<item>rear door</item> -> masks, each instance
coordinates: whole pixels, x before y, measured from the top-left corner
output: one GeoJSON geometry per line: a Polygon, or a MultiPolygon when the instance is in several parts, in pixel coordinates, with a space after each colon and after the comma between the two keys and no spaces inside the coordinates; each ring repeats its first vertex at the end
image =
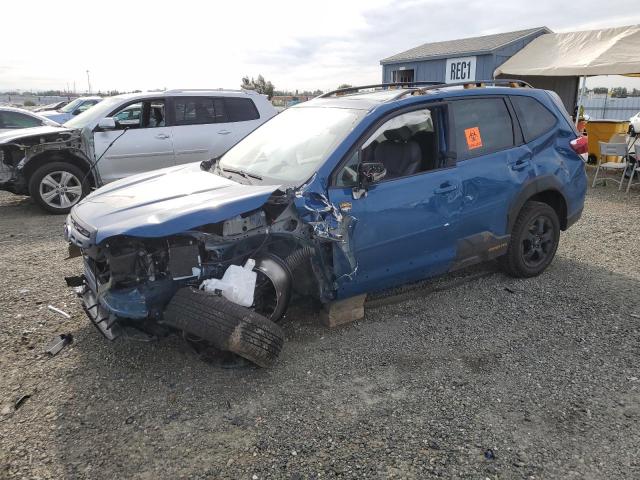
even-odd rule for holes
{"type": "Polygon", "coordinates": [[[222,155],[258,125],[260,116],[252,100],[248,98],[239,97],[185,96],[178,96],[170,98],[170,106],[172,135],[176,156],[176,163],[181,164],[214,158],[222,155]]]}
{"type": "Polygon", "coordinates": [[[224,152],[224,135],[218,132],[225,130],[225,110],[222,98],[205,96],[176,96],[169,99],[171,129],[177,164],[181,164],[209,159],[219,155],[224,152]]]}
{"type": "Polygon", "coordinates": [[[166,126],[165,100],[160,98],[129,103],[108,115],[116,119],[116,130],[94,131],[94,139],[95,159],[99,159],[98,170],[104,183],[135,174],[175,165],[174,152],[170,127],[166,126]]]}
{"type": "Polygon", "coordinates": [[[531,158],[532,152],[524,142],[511,105],[507,98],[491,95],[491,96],[467,98],[452,100],[451,105],[455,127],[455,145],[462,192],[462,211],[459,228],[457,267],[498,256],[505,252],[507,244],[509,208],[516,196],[533,175],[531,158]]]}

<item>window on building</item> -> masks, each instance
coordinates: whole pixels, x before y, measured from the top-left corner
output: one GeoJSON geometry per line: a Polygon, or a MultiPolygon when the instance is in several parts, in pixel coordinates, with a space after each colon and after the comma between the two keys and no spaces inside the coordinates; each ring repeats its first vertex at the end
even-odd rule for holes
{"type": "Polygon", "coordinates": [[[360,163],[369,162],[382,163],[388,173],[382,181],[413,175],[419,173],[442,168],[447,166],[446,145],[446,111],[443,106],[410,111],[396,116],[383,123],[362,145],[342,168],[339,173],[336,180],[337,186],[345,187],[356,186],[358,179],[358,169],[360,163]]]}
{"type": "Polygon", "coordinates": [[[454,117],[457,160],[461,160],[481,156],[514,146],[514,138],[512,120],[507,106],[502,98],[475,98],[471,99],[458,100],[451,102],[454,117]]]}
{"type": "Polygon", "coordinates": [[[511,100],[515,110],[523,132],[525,142],[529,142],[537,138],[552,129],[557,122],[556,118],[550,111],[534,98],[525,96],[510,96],[511,100]]]}
{"type": "Polygon", "coordinates": [[[237,122],[255,120],[260,118],[259,113],[253,101],[249,98],[231,97],[225,97],[224,99],[227,117],[227,122],[237,122]]]}

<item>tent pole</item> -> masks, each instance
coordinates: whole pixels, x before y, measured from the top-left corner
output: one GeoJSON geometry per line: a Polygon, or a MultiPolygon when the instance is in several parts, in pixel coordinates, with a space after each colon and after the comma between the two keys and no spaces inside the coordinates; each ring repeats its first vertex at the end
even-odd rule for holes
{"type": "Polygon", "coordinates": [[[580,115],[580,111],[583,104],[584,98],[584,96],[586,92],[586,81],[587,77],[585,74],[582,78],[582,85],[579,94],[578,104],[577,109],[575,121],[576,123],[576,127],[578,126],[580,115]]]}

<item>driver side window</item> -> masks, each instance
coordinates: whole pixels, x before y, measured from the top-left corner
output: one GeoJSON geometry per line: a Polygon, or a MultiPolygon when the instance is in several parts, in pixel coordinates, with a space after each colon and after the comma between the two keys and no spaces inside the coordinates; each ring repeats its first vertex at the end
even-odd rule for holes
{"type": "Polygon", "coordinates": [[[126,105],[112,116],[116,122],[116,129],[133,128],[148,128],[161,127],[165,126],[165,104],[164,100],[152,100],[126,105]]]}
{"type": "Polygon", "coordinates": [[[445,106],[429,107],[400,114],[386,121],[366,140],[341,169],[337,177],[336,184],[340,187],[357,186],[360,163],[376,163],[384,165],[387,173],[382,181],[409,176],[428,171],[446,167],[447,161],[446,111],[445,106]]]}

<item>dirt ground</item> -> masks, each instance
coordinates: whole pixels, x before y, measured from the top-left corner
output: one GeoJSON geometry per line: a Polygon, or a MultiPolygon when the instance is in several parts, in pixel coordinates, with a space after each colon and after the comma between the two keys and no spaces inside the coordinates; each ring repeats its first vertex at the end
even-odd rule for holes
{"type": "Polygon", "coordinates": [[[127,478],[252,479],[279,478],[467,478],[471,479],[554,478],[571,479],[640,478],[640,197],[637,190],[629,200],[612,185],[590,190],[582,221],[563,235],[557,259],[541,277],[525,280],[508,279],[491,263],[423,284],[395,295],[371,299],[364,320],[331,331],[323,327],[310,307],[294,307],[282,324],[288,338],[279,361],[272,369],[224,369],[201,361],[178,336],[151,343],[107,342],[89,322],[62,277],[80,273],[80,260],[65,260],[66,246],[62,236],[63,217],[44,214],[27,198],[0,193],[0,478],[127,478]],[[59,333],[72,333],[75,341],[54,358],[42,353],[47,343],[59,333]],[[71,314],[70,320],[48,309],[49,304],[71,314]],[[30,395],[17,410],[14,403],[24,395],[30,395]]]}

